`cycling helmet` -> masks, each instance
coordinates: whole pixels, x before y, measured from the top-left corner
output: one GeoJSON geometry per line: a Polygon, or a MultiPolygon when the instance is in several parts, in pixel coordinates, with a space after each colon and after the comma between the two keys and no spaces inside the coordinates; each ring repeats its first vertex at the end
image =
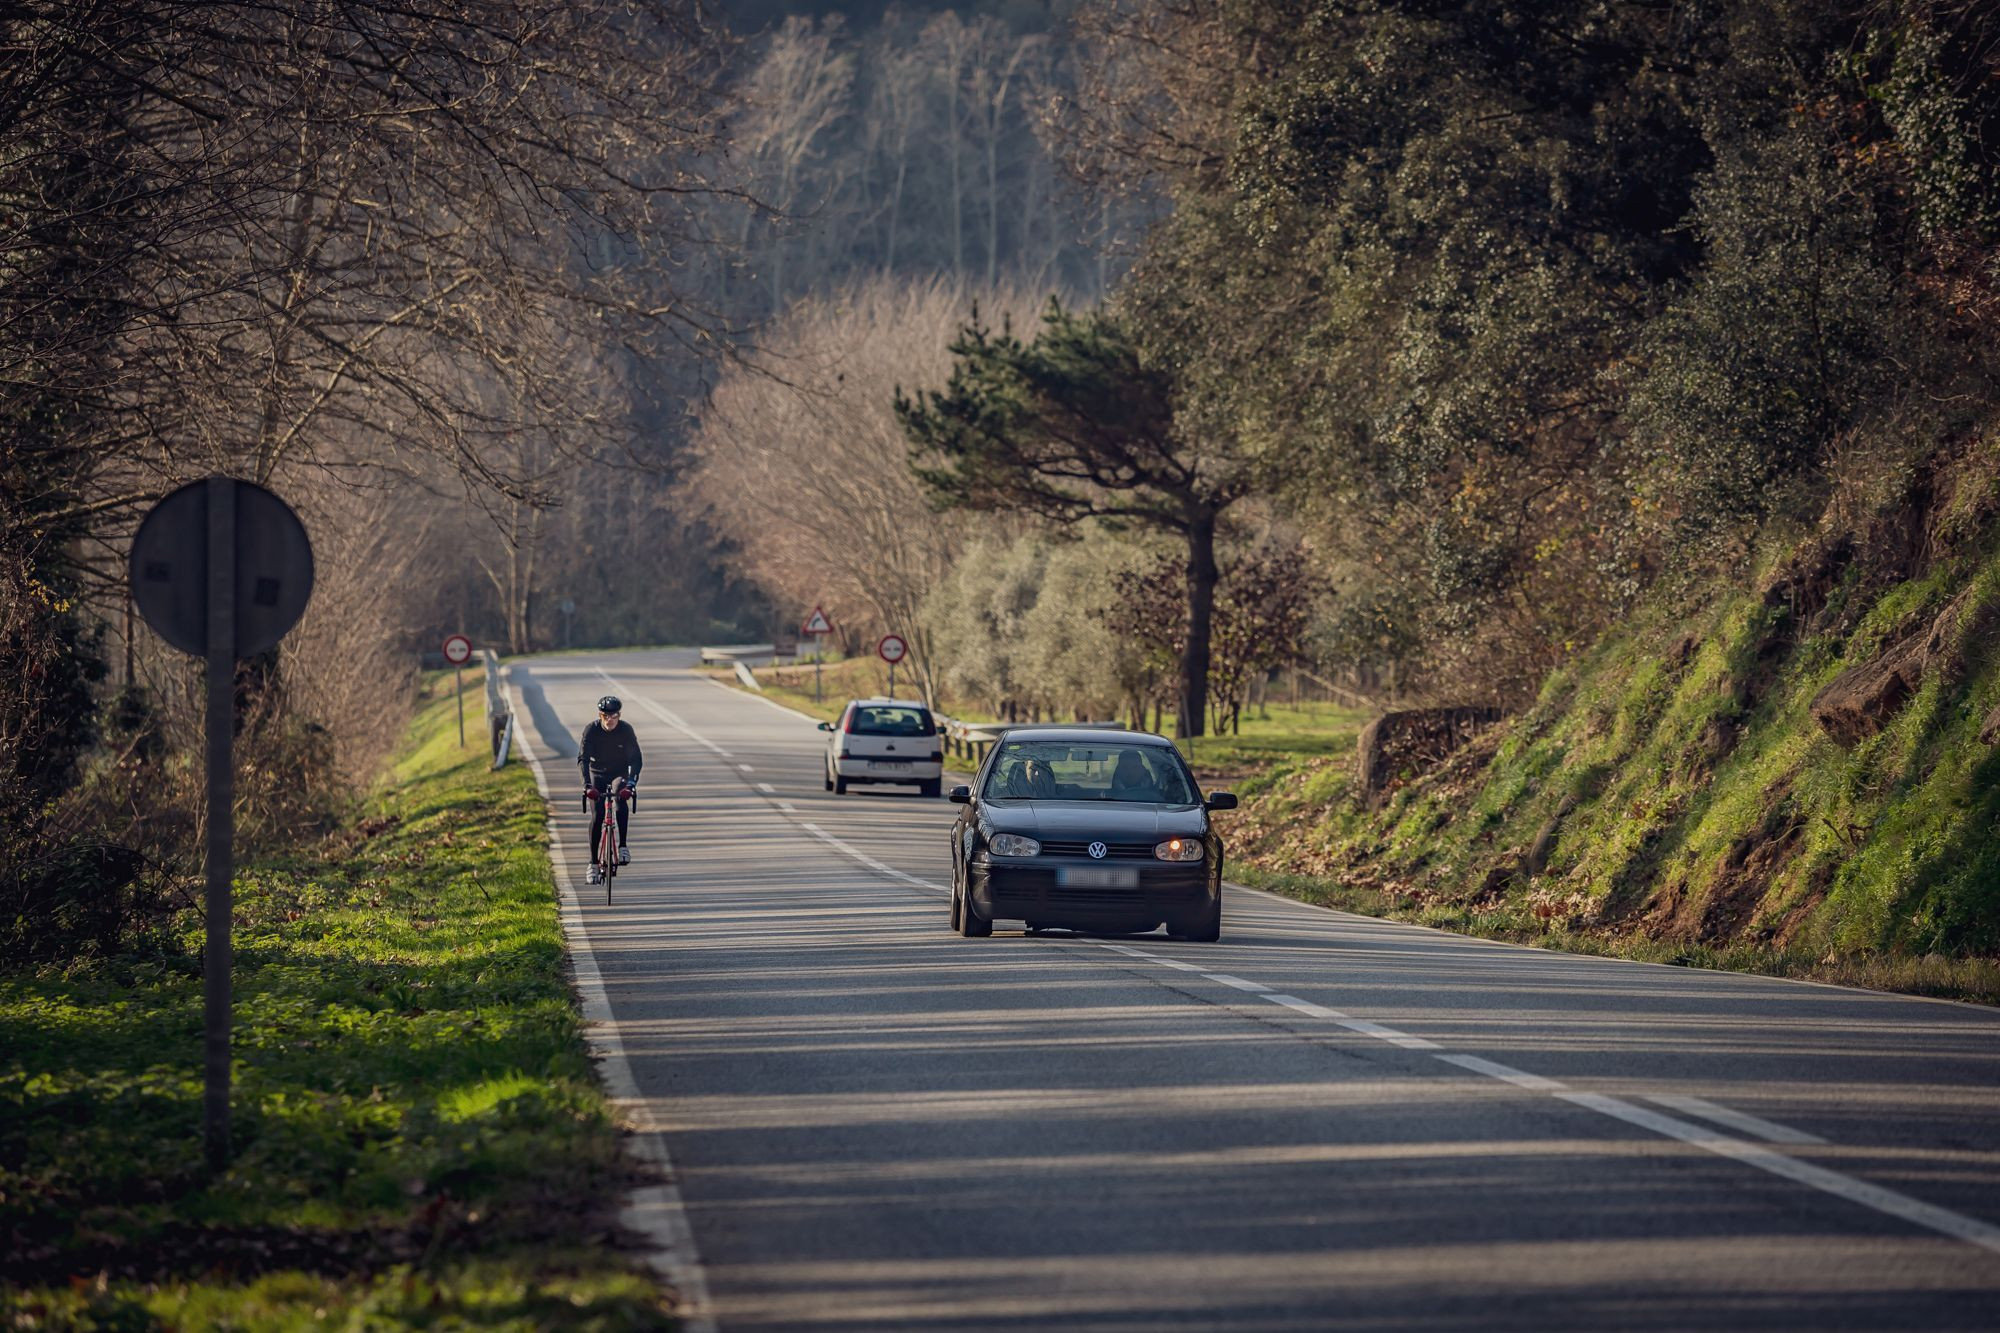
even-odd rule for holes
{"type": "Polygon", "coordinates": [[[600,713],[617,714],[622,713],[622,705],[620,699],[613,695],[605,695],[598,701],[597,708],[600,713]]]}

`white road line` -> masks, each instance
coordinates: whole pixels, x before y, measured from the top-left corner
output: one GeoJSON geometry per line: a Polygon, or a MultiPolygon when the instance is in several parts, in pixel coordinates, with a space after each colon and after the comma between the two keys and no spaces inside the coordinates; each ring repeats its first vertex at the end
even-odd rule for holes
{"type": "Polygon", "coordinates": [[[757,785],[760,790],[768,794],[775,794],[776,788],[771,784],[767,782],[759,782],[757,785]]]}
{"type": "Polygon", "coordinates": [[[1441,1053],[1434,1056],[1437,1060],[1532,1091],[1559,1093],[1567,1087],[1559,1081],[1522,1071],[1500,1063],[1475,1056],[1455,1053],[1441,1053]]]}
{"type": "Polygon", "coordinates": [[[742,772],[749,773],[753,771],[752,766],[747,764],[739,764],[738,766],[742,772]]]}
{"type": "Polygon", "coordinates": [[[810,822],[801,821],[800,826],[857,862],[878,873],[932,892],[949,894],[950,889],[945,886],[908,874],[885,864],[854,847],[810,822]]]}
{"type": "Polygon", "coordinates": [[[1770,1173],[1961,1240],[2000,1254],[2000,1227],[1917,1200],[1907,1195],[1753,1144],[1608,1096],[1589,1092],[1563,1091],[1557,1097],[1770,1173]]]}
{"type": "Polygon", "coordinates": [[[1714,1122],[1772,1143],[1803,1146],[1823,1145],[1827,1142],[1824,1138],[1721,1105],[1699,1097],[1684,1095],[1657,1094],[1648,1096],[1651,1101],[1692,1116],[1714,1122]]]}
{"type": "Polygon", "coordinates": [[[1261,994],[1268,994],[1272,989],[1260,983],[1225,974],[1203,972],[1201,974],[1205,979],[1240,990],[1261,994]]]}
{"type": "Polygon", "coordinates": [[[776,804],[780,810],[789,813],[796,813],[796,809],[791,803],[781,801],[776,804]]]}
{"type": "MultiPolygon", "coordinates": [[[[515,741],[530,766],[549,813],[550,863],[559,890],[559,918],[574,971],[587,1041],[615,1111],[631,1126],[634,1153],[654,1168],[662,1183],[631,1190],[621,1210],[621,1223],[650,1241],[649,1262],[675,1293],[679,1325],[691,1333],[717,1333],[705,1272],[677,1182],[678,1177],[663,1134],[637,1085],[591,945],[585,919],[564,850],[547,775],[539,751],[519,729],[515,741]]],[[[502,676],[509,709],[520,717],[509,676],[502,676]]]]}
{"type": "Polygon", "coordinates": [[[733,759],[731,752],[694,731],[679,716],[631,690],[599,667],[596,673],[622,694],[629,695],[655,716],[681,732],[690,739],[726,759],[733,759]]]}

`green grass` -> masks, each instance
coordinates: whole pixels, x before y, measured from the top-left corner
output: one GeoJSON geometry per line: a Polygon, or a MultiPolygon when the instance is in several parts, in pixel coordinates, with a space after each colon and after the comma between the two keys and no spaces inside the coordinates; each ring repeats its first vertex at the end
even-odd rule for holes
{"type": "Polygon", "coordinates": [[[1222,734],[1178,741],[1178,746],[1205,783],[1257,778],[1279,767],[1295,765],[1313,758],[1352,755],[1358,734],[1373,717],[1372,713],[1335,704],[1304,701],[1297,705],[1270,703],[1262,710],[1246,707],[1240,720],[1240,734],[1222,734]]]}
{"type": "MultiPolygon", "coordinates": [[[[319,846],[242,868],[237,883],[234,1159],[226,1171],[210,1176],[200,1155],[201,936],[195,912],[176,920],[165,946],[70,967],[0,975],[0,1230],[5,1234],[0,1321],[13,1328],[553,1327],[614,1329],[671,1327],[659,1289],[609,1244],[612,1202],[626,1174],[610,1112],[592,1076],[564,966],[540,800],[524,766],[491,773],[480,744],[460,750],[447,675],[418,717],[390,782],[360,810],[353,829],[319,846]]],[[[485,734],[476,671],[467,685],[468,736],[485,734]]]]}

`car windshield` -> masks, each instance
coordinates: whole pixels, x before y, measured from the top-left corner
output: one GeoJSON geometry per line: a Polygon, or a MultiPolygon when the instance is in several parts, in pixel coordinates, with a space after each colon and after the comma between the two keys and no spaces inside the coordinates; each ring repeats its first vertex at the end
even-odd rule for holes
{"type": "Polygon", "coordinates": [[[936,734],[930,713],[923,708],[908,706],[857,705],[847,731],[851,734],[893,736],[926,736],[936,734]]]}
{"type": "Polygon", "coordinates": [[[1166,746],[1113,742],[1004,741],[987,776],[985,798],[1131,802],[1188,805],[1198,802],[1193,785],[1177,754],[1166,746]]]}

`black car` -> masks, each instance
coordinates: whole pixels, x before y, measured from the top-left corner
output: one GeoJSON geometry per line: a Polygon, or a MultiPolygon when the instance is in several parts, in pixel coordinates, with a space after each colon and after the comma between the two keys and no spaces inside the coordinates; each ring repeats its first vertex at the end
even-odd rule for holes
{"type": "Polygon", "coordinates": [[[1021,919],[1029,929],[1057,926],[1119,932],[1148,931],[1162,924],[1176,937],[1210,942],[1220,938],[1223,843],[1211,827],[1209,813],[1236,807],[1235,796],[1221,791],[1204,798],[1175,746],[1163,737],[1141,733],[1058,727],[1012,727],[994,744],[971,787],[953,787],[949,798],[965,807],[953,826],[952,927],[966,937],[990,935],[994,919],[1021,919]]]}

